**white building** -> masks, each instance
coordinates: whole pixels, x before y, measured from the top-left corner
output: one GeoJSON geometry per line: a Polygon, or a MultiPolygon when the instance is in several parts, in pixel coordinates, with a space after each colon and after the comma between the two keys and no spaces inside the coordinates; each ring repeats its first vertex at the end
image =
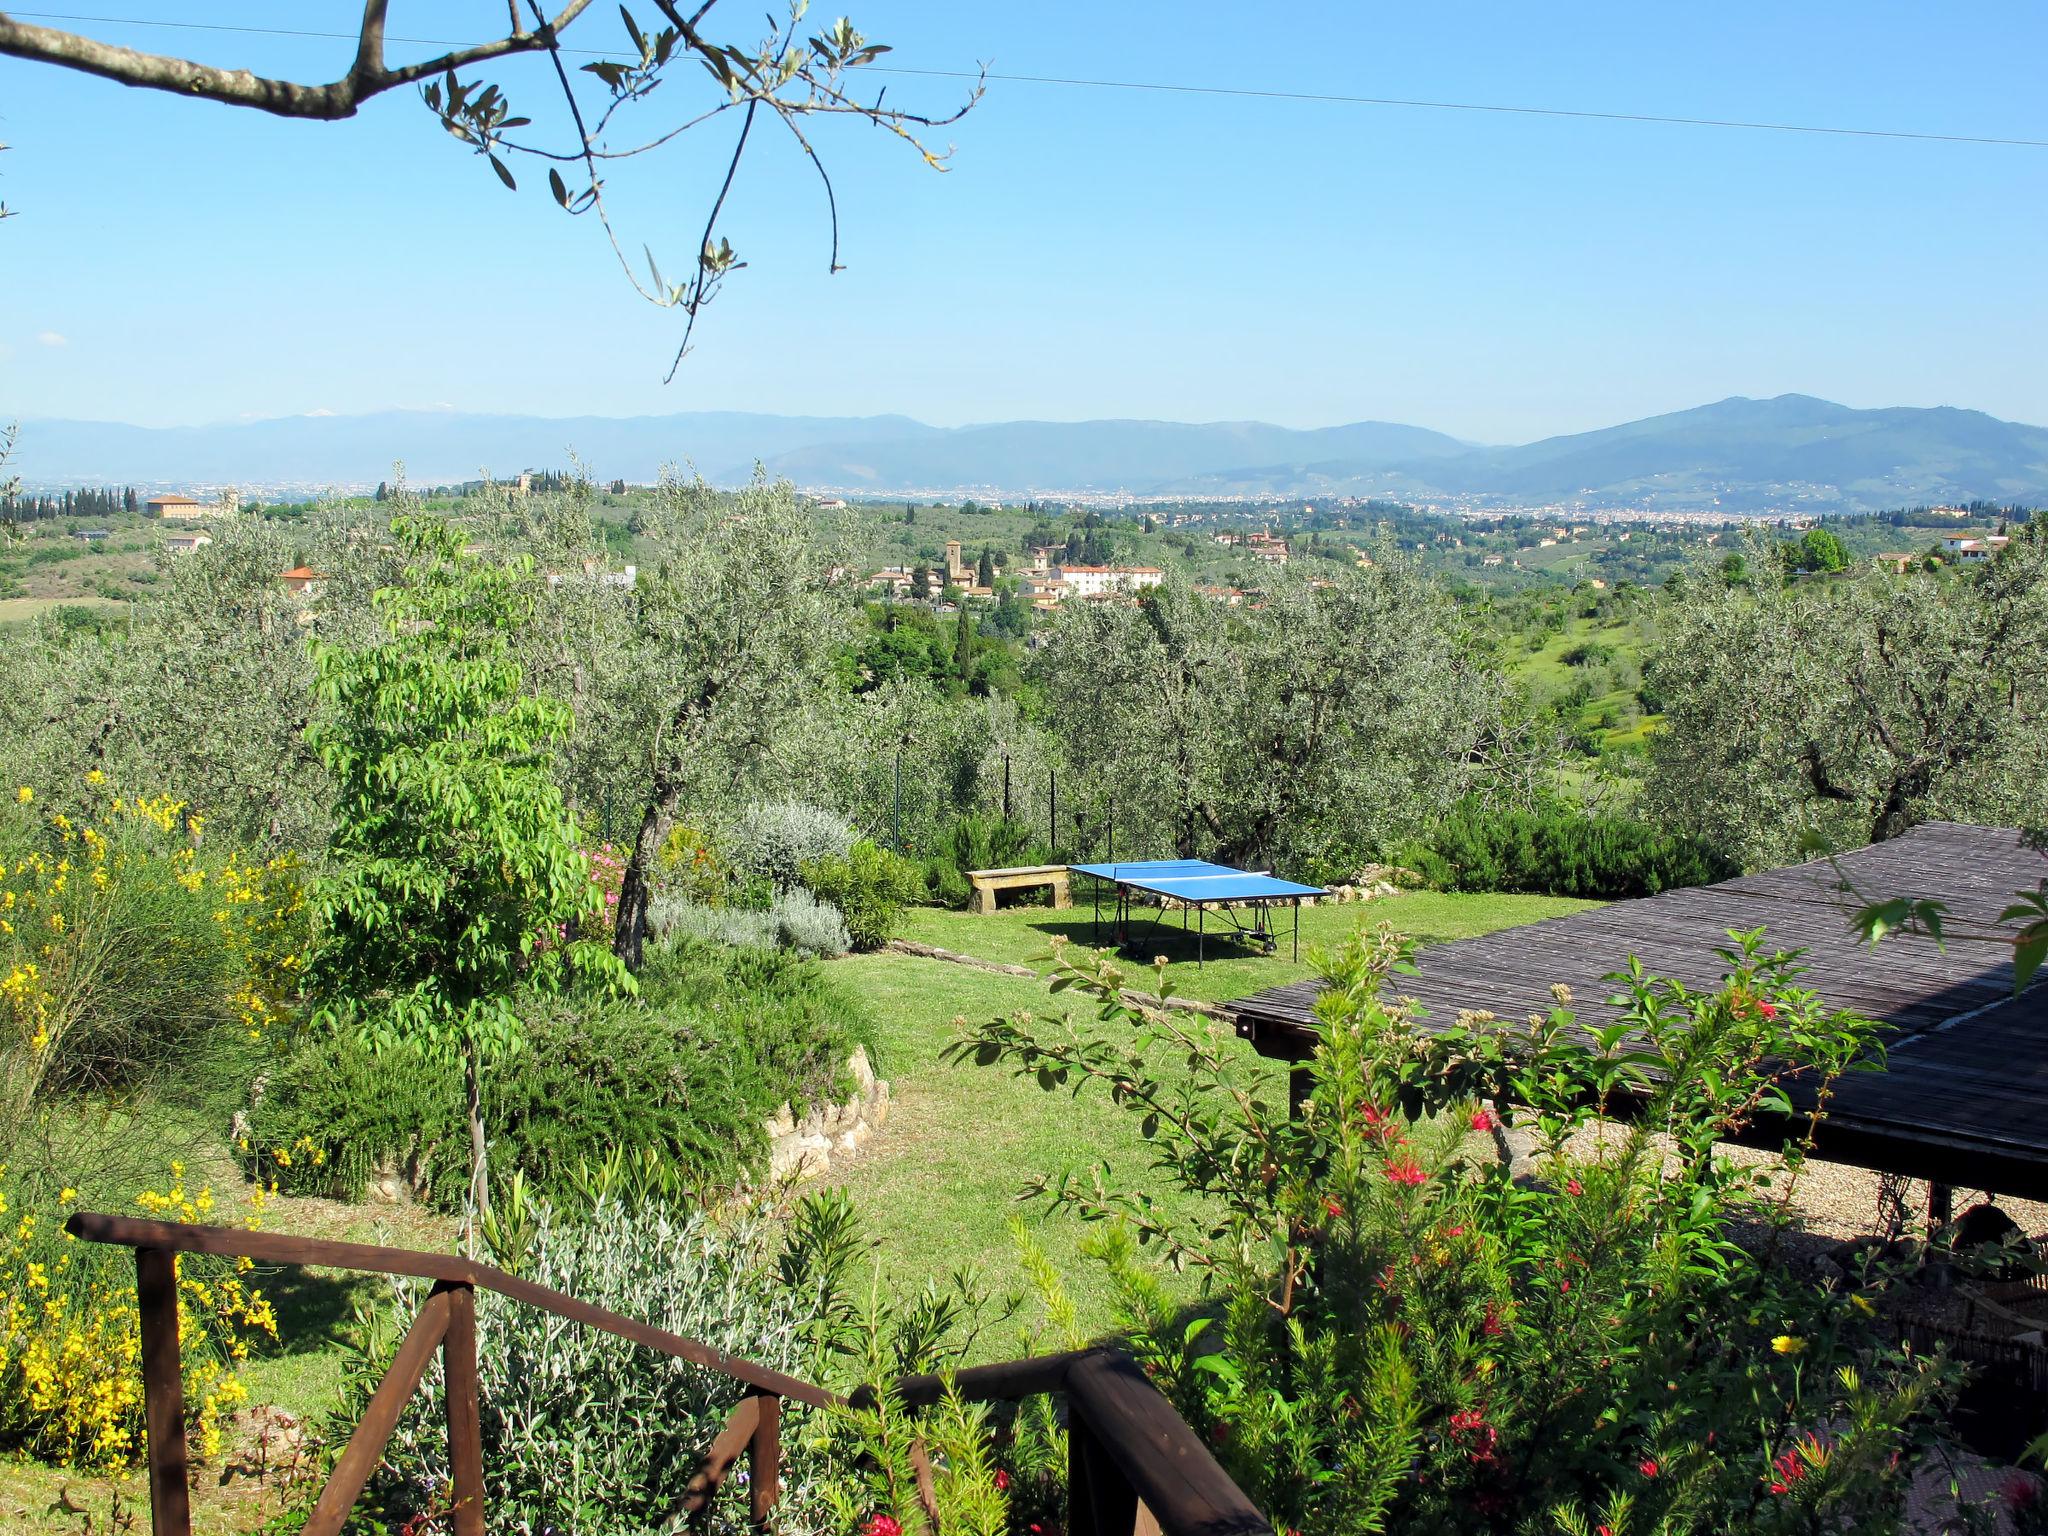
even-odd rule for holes
{"type": "Polygon", "coordinates": [[[1053,573],[1063,583],[1066,596],[1095,597],[1117,592],[1133,592],[1160,586],[1166,577],[1163,568],[1072,565],[1060,565],[1053,573]]]}

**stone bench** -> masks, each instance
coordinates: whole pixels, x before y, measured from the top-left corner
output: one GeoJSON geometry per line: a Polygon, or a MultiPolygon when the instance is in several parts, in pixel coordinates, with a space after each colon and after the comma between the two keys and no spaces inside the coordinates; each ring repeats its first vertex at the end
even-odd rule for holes
{"type": "Polygon", "coordinates": [[[981,914],[991,914],[996,910],[997,892],[1005,890],[1048,888],[1052,893],[1052,906],[1056,909],[1069,909],[1071,904],[1068,866],[1048,865],[969,871],[974,893],[972,910],[981,914]]]}

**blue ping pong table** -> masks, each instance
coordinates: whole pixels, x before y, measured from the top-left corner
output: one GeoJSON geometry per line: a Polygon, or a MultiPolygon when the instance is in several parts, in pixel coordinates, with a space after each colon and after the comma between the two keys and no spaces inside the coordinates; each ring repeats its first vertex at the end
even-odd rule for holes
{"type": "Polygon", "coordinates": [[[1132,861],[1070,865],[1071,873],[1092,877],[1094,933],[1099,943],[1103,887],[1114,891],[1114,931],[1119,946],[1130,944],[1130,916],[1135,905],[1151,905],[1159,910],[1154,923],[1163,922],[1169,901],[1180,904],[1184,934],[1190,926],[1188,914],[1194,912],[1198,967],[1204,962],[1207,912],[1213,907],[1229,920],[1231,931],[1251,938],[1270,954],[1277,946],[1277,933],[1269,921],[1270,910],[1284,905],[1293,908],[1293,956],[1299,956],[1299,907],[1303,898],[1325,895],[1323,888],[1280,879],[1264,871],[1246,871],[1197,859],[1132,861]],[[1242,919],[1247,911],[1251,916],[1250,927],[1242,919]]]}

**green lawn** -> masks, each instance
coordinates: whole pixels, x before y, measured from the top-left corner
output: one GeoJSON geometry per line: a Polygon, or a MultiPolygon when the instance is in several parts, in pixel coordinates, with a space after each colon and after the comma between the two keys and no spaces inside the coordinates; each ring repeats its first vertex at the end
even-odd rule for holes
{"type": "MultiPolygon", "coordinates": [[[[894,1106],[889,1124],[856,1161],[834,1170],[866,1217],[891,1283],[904,1287],[963,1264],[980,1265],[992,1290],[1005,1293],[1020,1284],[1008,1221],[1038,1208],[1016,1203],[1017,1188],[1032,1175],[1109,1161],[1124,1180],[1145,1178],[1152,1159],[1130,1116],[1094,1094],[1049,1093],[1003,1069],[945,1065],[939,1059],[959,1016],[974,1019],[1026,1010],[1047,1015],[1061,1004],[1038,981],[886,952],[834,962],[832,976],[869,1004],[877,1017],[878,1070],[893,1083],[894,1106]]],[[[1466,937],[1581,909],[1593,903],[1535,896],[1449,895],[1417,892],[1365,905],[1315,907],[1302,912],[1303,960],[1236,952],[1197,968],[1190,957],[1172,961],[1168,976],[1177,994],[1211,1001],[1308,976],[1307,945],[1336,942],[1361,921],[1387,921],[1427,943],[1466,937]]],[[[1091,916],[1085,902],[1073,912],[1021,906],[986,917],[924,908],[909,914],[903,936],[988,960],[1027,964],[1046,952],[1054,933],[1087,943],[1091,916]]],[[[1081,1304],[1083,1326],[1098,1331],[1112,1326],[1107,1294],[1078,1248],[1086,1234],[1078,1223],[1059,1217],[1036,1228],[1081,1304]]],[[[988,1351],[999,1354],[1008,1340],[996,1339],[988,1351]]]]}

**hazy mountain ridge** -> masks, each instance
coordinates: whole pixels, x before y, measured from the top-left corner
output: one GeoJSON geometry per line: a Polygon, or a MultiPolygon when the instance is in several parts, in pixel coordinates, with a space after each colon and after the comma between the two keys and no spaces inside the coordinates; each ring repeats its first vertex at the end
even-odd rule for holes
{"type": "Polygon", "coordinates": [[[745,480],[757,462],[809,489],[859,494],[1020,496],[1082,491],[1166,495],[1383,495],[1484,504],[1855,509],[1974,498],[2048,500],[2048,430],[1953,407],[1855,409],[1800,395],[1764,400],[1741,398],[1518,446],[1479,447],[1425,428],[1373,421],[1303,431],[1256,422],[1014,421],[940,429],[904,416],[802,417],[736,412],[695,412],[630,418],[505,416],[429,411],[281,418],[203,427],[156,429],[82,421],[24,420],[16,467],[28,484],[364,485],[389,476],[401,458],[415,482],[443,482],[564,465],[572,449],[597,477],[650,481],[666,463],[687,466],[724,485],[745,480]]]}
{"type": "Polygon", "coordinates": [[[1514,447],[1478,448],[1450,458],[1382,465],[1359,461],[1277,466],[1206,476],[1192,491],[1211,494],[1370,494],[1491,500],[1516,504],[1583,503],[1589,506],[1721,507],[1751,511],[1800,502],[1853,510],[1977,498],[2030,500],[2048,497],[2048,430],[1953,407],[1856,409],[1790,394],[1770,400],[1736,398],[1684,411],[1514,447]]]}

